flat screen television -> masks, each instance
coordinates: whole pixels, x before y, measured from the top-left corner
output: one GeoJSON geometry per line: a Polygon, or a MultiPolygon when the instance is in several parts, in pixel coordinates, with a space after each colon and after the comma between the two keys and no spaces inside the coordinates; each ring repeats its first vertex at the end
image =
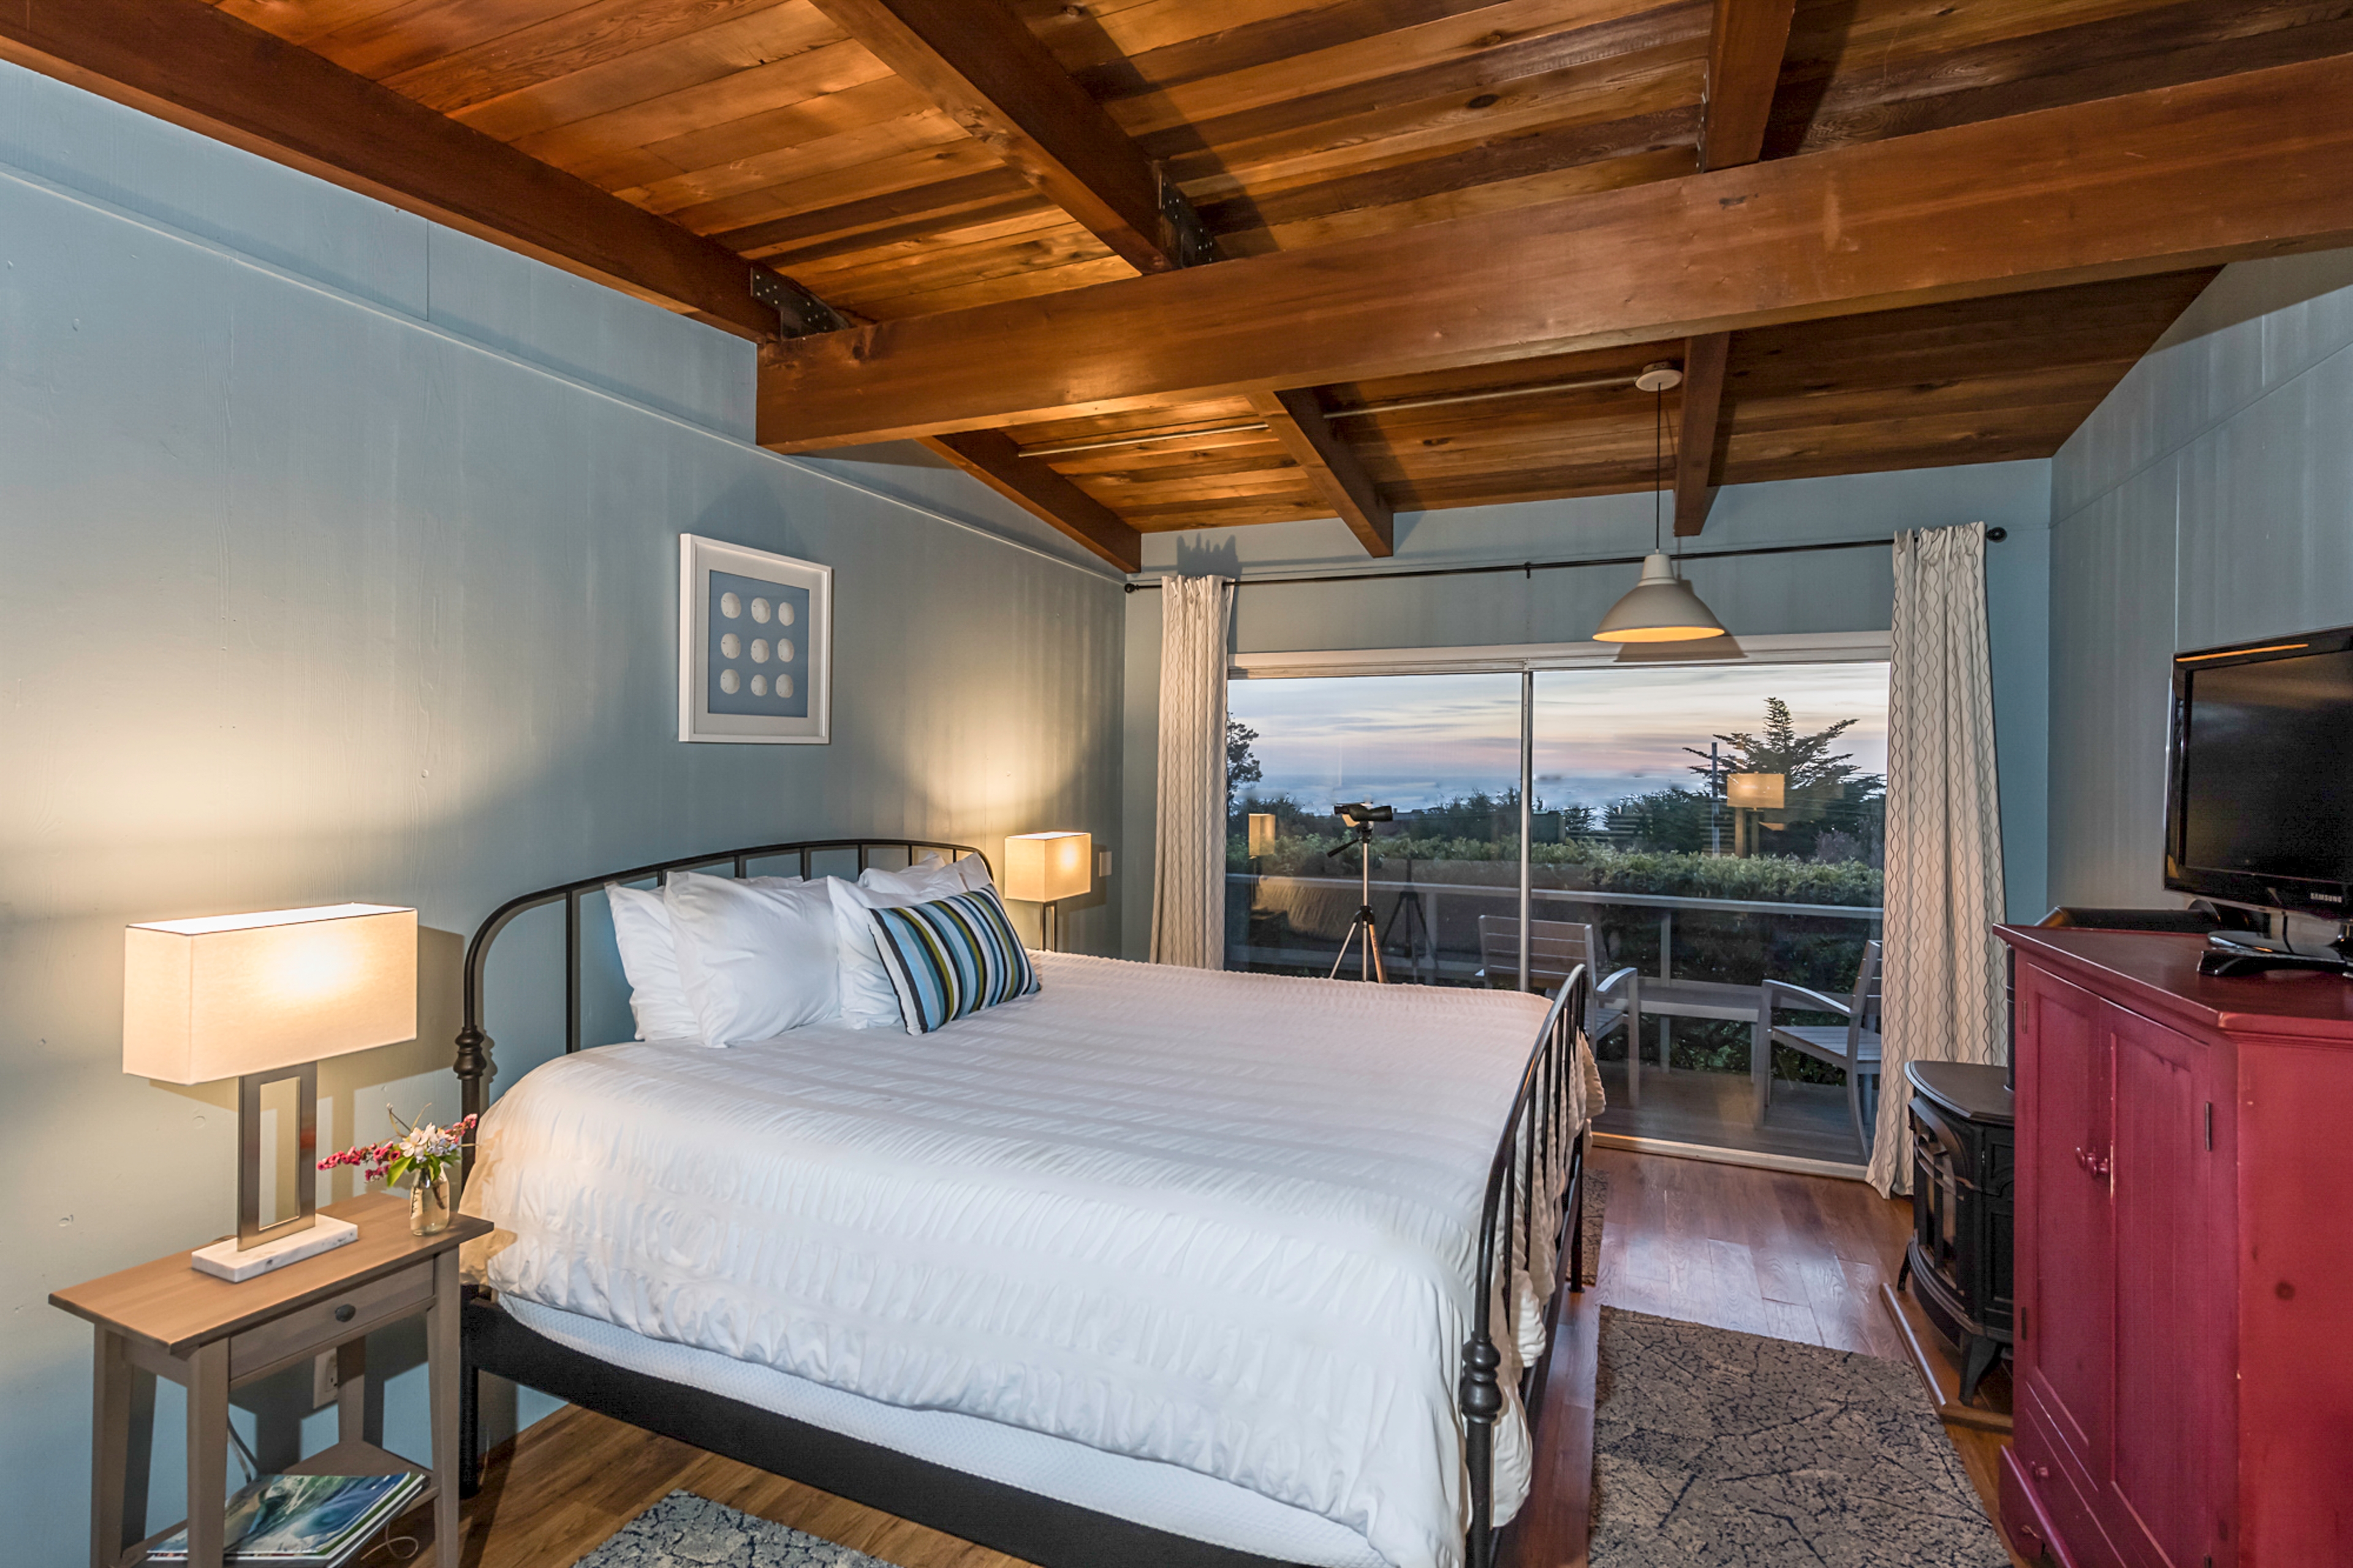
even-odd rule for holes
{"type": "Polygon", "coordinates": [[[2285,910],[2336,921],[2353,918],[2353,626],[2180,655],[2174,659],[2165,864],[2166,887],[2206,898],[2285,910]]]}

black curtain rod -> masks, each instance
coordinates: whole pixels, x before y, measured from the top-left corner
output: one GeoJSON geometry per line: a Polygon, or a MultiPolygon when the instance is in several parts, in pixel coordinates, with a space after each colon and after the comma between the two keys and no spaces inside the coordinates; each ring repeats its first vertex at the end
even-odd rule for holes
{"type": "MultiPolygon", "coordinates": [[[[1645,555],[1622,556],[1387,571],[1371,571],[1304,575],[1241,577],[1225,579],[1238,586],[1365,582],[1517,572],[1532,576],[1533,571],[1641,564],[1645,555]]],[[[1677,559],[1685,561],[1889,547],[1895,542],[1890,537],[1808,544],[1750,547],[1679,553],[1677,559]]],[[[1157,579],[1124,584],[1125,593],[1159,589],[1157,579]]],[[[1986,531],[1988,542],[1999,542],[2007,538],[2006,528],[1995,527],[1986,531]]]]}

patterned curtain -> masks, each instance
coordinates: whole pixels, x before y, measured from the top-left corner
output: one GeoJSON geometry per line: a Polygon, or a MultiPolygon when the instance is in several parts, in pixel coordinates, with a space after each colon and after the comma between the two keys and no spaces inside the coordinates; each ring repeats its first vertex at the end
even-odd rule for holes
{"type": "Polygon", "coordinates": [[[1232,585],[1221,578],[1171,575],[1162,577],[1163,638],[1161,655],[1154,897],[1150,954],[1155,963],[1208,969],[1222,969],[1225,956],[1226,759],[1228,625],[1232,585]]]}
{"type": "Polygon", "coordinates": [[[1985,524],[1898,533],[1894,548],[1894,592],[1890,683],[1883,1022],[1883,1068],[1869,1179],[1881,1193],[1909,1192],[1912,1163],[1904,1064],[1912,1060],[2001,1061],[2005,1053],[2003,967],[1990,927],[2001,918],[2003,876],[1984,583],[1985,524]]]}

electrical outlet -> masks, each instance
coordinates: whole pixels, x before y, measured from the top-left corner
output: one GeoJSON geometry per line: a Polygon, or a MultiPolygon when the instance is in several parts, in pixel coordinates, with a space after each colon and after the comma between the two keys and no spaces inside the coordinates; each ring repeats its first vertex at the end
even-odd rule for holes
{"type": "Polygon", "coordinates": [[[1107,847],[1097,850],[1096,860],[1096,875],[1098,879],[1107,879],[1112,875],[1113,864],[1113,851],[1107,847]]]}
{"type": "Polygon", "coordinates": [[[338,1400],[340,1389],[338,1356],[334,1350],[320,1352],[314,1359],[312,1387],[313,1409],[323,1408],[338,1400]]]}

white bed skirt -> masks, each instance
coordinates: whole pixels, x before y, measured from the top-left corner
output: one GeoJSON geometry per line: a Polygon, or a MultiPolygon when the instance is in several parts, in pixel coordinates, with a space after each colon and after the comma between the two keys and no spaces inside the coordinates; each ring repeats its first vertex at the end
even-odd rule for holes
{"type": "Polygon", "coordinates": [[[693,1347],[649,1339],[595,1319],[516,1300],[504,1304],[516,1321],[552,1341],[614,1365],[728,1398],[959,1471],[1169,1532],[1313,1568],[1388,1568],[1363,1536],[1328,1519],[1286,1505],[1225,1481],[1180,1468],[1112,1453],[1033,1431],[951,1411],[905,1409],[693,1347]]]}

